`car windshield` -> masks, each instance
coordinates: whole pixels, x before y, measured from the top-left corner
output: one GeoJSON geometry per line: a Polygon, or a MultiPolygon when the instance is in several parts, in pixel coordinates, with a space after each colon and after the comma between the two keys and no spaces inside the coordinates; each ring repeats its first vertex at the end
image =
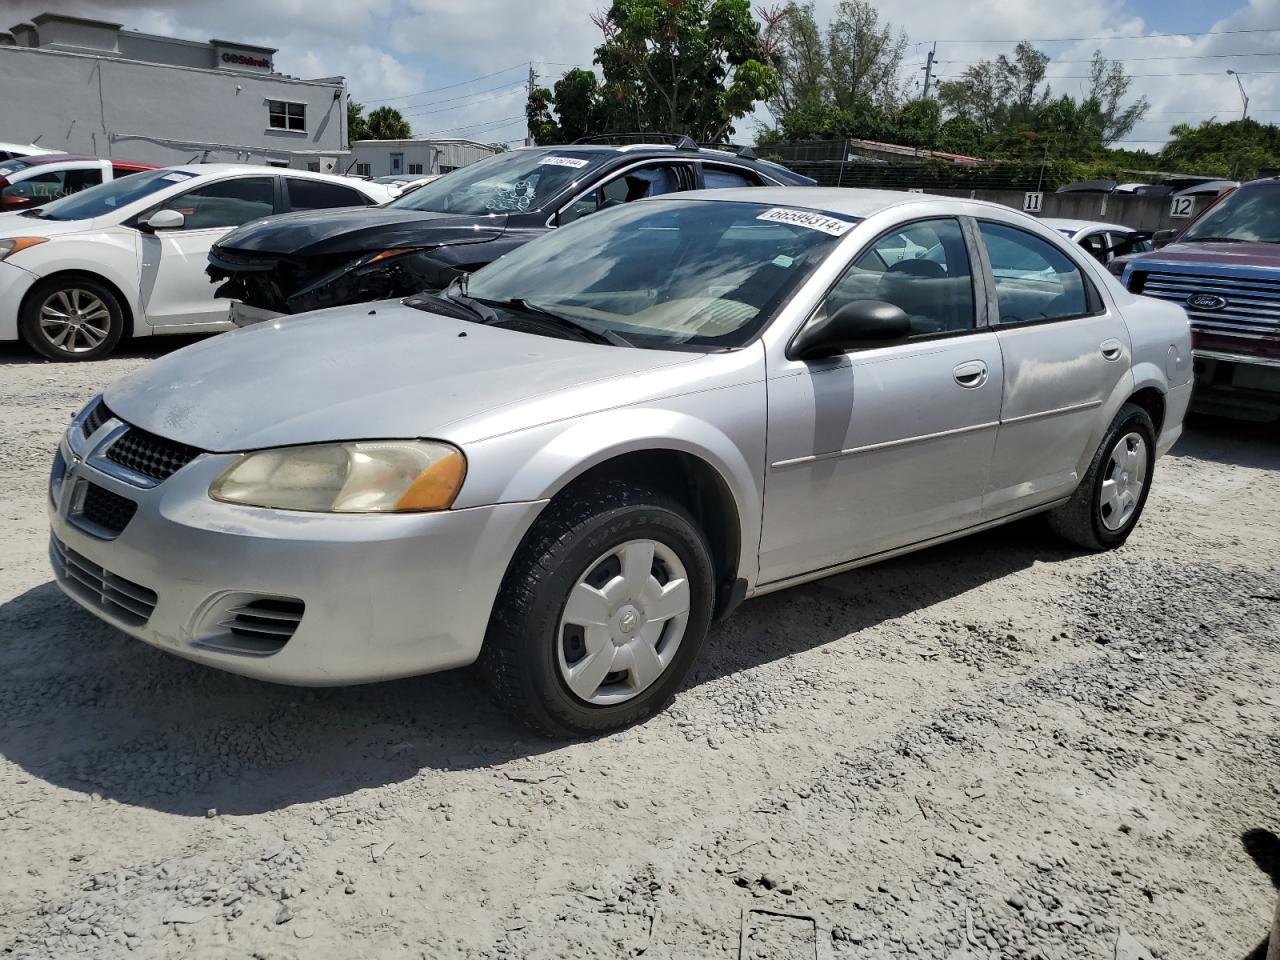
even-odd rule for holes
{"type": "Polygon", "coordinates": [[[661,348],[732,348],[748,343],[856,222],[856,218],[758,203],[686,200],[646,200],[615,208],[556,230],[510,253],[473,274],[465,288],[469,298],[491,306],[516,305],[554,312],[602,335],[616,335],[632,345],[661,348]]]}
{"type": "Polygon", "coordinates": [[[519,150],[494,156],[454,171],[389,204],[391,208],[474,215],[520,212],[539,209],[549,200],[559,194],[590,170],[604,161],[606,155],[552,150],[525,151],[519,150]]]}
{"type": "Polygon", "coordinates": [[[136,173],[83,190],[54,201],[22,215],[39,219],[60,220],[84,220],[106,215],[158,191],[197,176],[194,172],[168,169],[136,173]]]}
{"type": "Polygon", "coordinates": [[[0,178],[8,177],[34,165],[19,159],[12,159],[0,163],[0,178]]]}
{"type": "Polygon", "coordinates": [[[1260,186],[1239,188],[1216,204],[1186,230],[1179,240],[1188,241],[1218,239],[1246,241],[1280,242],[1280,188],[1260,186]]]}

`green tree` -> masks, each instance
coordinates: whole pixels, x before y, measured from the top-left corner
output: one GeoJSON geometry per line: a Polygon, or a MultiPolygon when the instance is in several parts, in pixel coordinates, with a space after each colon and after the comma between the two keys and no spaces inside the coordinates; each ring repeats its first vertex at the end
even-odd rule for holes
{"type": "Polygon", "coordinates": [[[802,3],[791,1],[787,6],[764,12],[766,44],[779,77],[776,92],[768,104],[778,123],[778,133],[787,139],[789,131],[856,131],[844,135],[872,137],[892,126],[886,117],[894,112],[901,97],[900,71],[907,37],[887,23],[882,24],[876,9],[868,0],[842,0],[824,31],[818,25],[812,0],[802,3]]]}
{"type": "Polygon", "coordinates": [[[1261,124],[1251,119],[1237,120],[1221,123],[1211,119],[1197,125],[1181,124],[1171,128],[1172,139],[1164,146],[1159,163],[1175,171],[1207,175],[1215,175],[1233,179],[1249,179],[1258,176],[1262,170],[1280,168],[1280,127],[1261,124]]]}
{"type": "Polygon", "coordinates": [[[411,138],[412,134],[410,124],[395,108],[384,106],[372,111],[367,117],[368,138],[382,140],[398,140],[411,138]]]}
{"type": "Polygon", "coordinates": [[[1109,146],[1116,141],[1124,138],[1146,114],[1150,105],[1148,98],[1144,96],[1125,107],[1122,103],[1132,84],[1132,77],[1128,75],[1120,61],[1107,60],[1100,51],[1095,51],[1092,58],[1090,90],[1084,103],[1094,104],[1101,118],[1101,135],[1103,143],[1109,146]]]}
{"type": "Polygon", "coordinates": [[[700,142],[722,142],[733,131],[732,122],[750,113],[756,103],[773,95],[778,80],[762,46],[759,23],[752,16],[749,0],[614,0],[606,12],[593,18],[605,36],[594,55],[603,75],[600,91],[601,115],[613,129],[686,133],[700,142]]]}
{"type": "Polygon", "coordinates": [[[347,99],[347,137],[348,143],[359,140],[369,139],[369,133],[368,124],[363,112],[364,108],[362,104],[352,99],[347,99]]]}
{"type": "Polygon", "coordinates": [[[893,119],[893,137],[895,142],[916,147],[933,149],[938,141],[941,123],[941,113],[938,103],[931,99],[915,99],[904,104],[893,119]]]}

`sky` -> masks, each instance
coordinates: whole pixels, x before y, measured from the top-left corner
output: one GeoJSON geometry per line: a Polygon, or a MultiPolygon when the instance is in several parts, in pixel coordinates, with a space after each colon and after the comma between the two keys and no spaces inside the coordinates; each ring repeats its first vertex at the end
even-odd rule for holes
{"type": "MultiPolygon", "coordinates": [[[[387,104],[402,110],[417,136],[454,136],[486,141],[513,141],[523,136],[524,85],[531,61],[541,84],[549,85],[572,66],[589,66],[600,34],[589,18],[606,0],[217,0],[0,0],[0,28],[46,11],[113,20],[133,29],[199,40],[217,37],[278,48],[276,69],[301,78],[346,75],[351,95],[369,108],[387,104]]],[[[926,52],[937,42],[935,78],[955,77],[973,60],[1011,52],[1017,39],[1029,38],[1053,58],[1048,71],[1055,93],[1081,94],[1093,50],[1123,61],[1135,77],[1133,91],[1152,101],[1146,120],[1119,147],[1158,150],[1174,123],[1239,118],[1242,98],[1229,68],[1238,70],[1250,99],[1250,116],[1265,122],[1280,121],[1280,0],[960,0],[916,0],[909,4],[880,2],[881,15],[909,35],[903,74],[912,86],[922,80],[926,52]]],[[[737,140],[749,140],[768,113],[761,107],[753,117],[739,123],[737,140]]],[[[838,0],[817,0],[819,22],[828,19],[838,0]]]]}

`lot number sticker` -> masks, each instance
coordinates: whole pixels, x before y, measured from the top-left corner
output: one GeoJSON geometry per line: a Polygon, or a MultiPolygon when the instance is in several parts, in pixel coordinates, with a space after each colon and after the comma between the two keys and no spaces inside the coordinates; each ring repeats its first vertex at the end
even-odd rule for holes
{"type": "Polygon", "coordinates": [[[1041,213],[1043,202],[1043,192],[1026,192],[1024,195],[1024,212],[1033,213],[1041,213]]]}
{"type": "Polygon", "coordinates": [[[826,233],[833,236],[841,236],[855,225],[850,222],[841,220],[815,212],[785,208],[773,208],[757,216],[757,220],[795,225],[826,233]]]}
{"type": "Polygon", "coordinates": [[[586,166],[590,162],[586,159],[557,156],[550,156],[543,159],[542,165],[546,165],[566,167],[578,169],[586,166]]]}
{"type": "Polygon", "coordinates": [[[1190,218],[1194,212],[1195,198],[1191,196],[1183,196],[1181,197],[1174,197],[1171,202],[1170,217],[1182,219],[1190,218]]]}

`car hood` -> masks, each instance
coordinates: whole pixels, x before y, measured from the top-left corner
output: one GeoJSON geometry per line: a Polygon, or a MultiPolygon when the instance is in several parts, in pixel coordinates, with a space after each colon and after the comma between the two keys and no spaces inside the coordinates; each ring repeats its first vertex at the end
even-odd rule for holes
{"type": "Polygon", "coordinates": [[[1139,255],[1133,262],[1134,269],[1143,270],[1158,269],[1161,265],[1175,268],[1213,265],[1230,267],[1280,270],[1280,244],[1260,242],[1188,242],[1169,244],[1152,253],[1139,255]]]}
{"type": "Polygon", "coordinates": [[[466,216],[396,208],[354,207],[278,215],[246,224],[223,238],[217,246],[233,250],[308,257],[361,252],[399,247],[418,247],[488,241],[500,237],[506,229],[506,215],[466,216]]]}
{"type": "MultiPolygon", "coordinates": [[[[386,301],[301,315],[230,332],[169,354],[111,385],[105,393],[106,404],[119,418],[156,434],[209,451],[225,452],[338,440],[409,438],[466,439],[464,421],[586,385],[636,375],[699,359],[699,354],[609,346],[536,335],[449,318],[386,301]]],[[[600,407],[610,404],[609,391],[600,391],[600,407]]],[[[578,405],[573,413],[590,412],[578,405]]]]}
{"type": "Polygon", "coordinates": [[[67,220],[53,220],[22,216],[20,211],[10,211],[0,215],[0,239],[18,236],[54,237],[66,234],[91,231],[96,221],[89,219],[67,220]]]}

